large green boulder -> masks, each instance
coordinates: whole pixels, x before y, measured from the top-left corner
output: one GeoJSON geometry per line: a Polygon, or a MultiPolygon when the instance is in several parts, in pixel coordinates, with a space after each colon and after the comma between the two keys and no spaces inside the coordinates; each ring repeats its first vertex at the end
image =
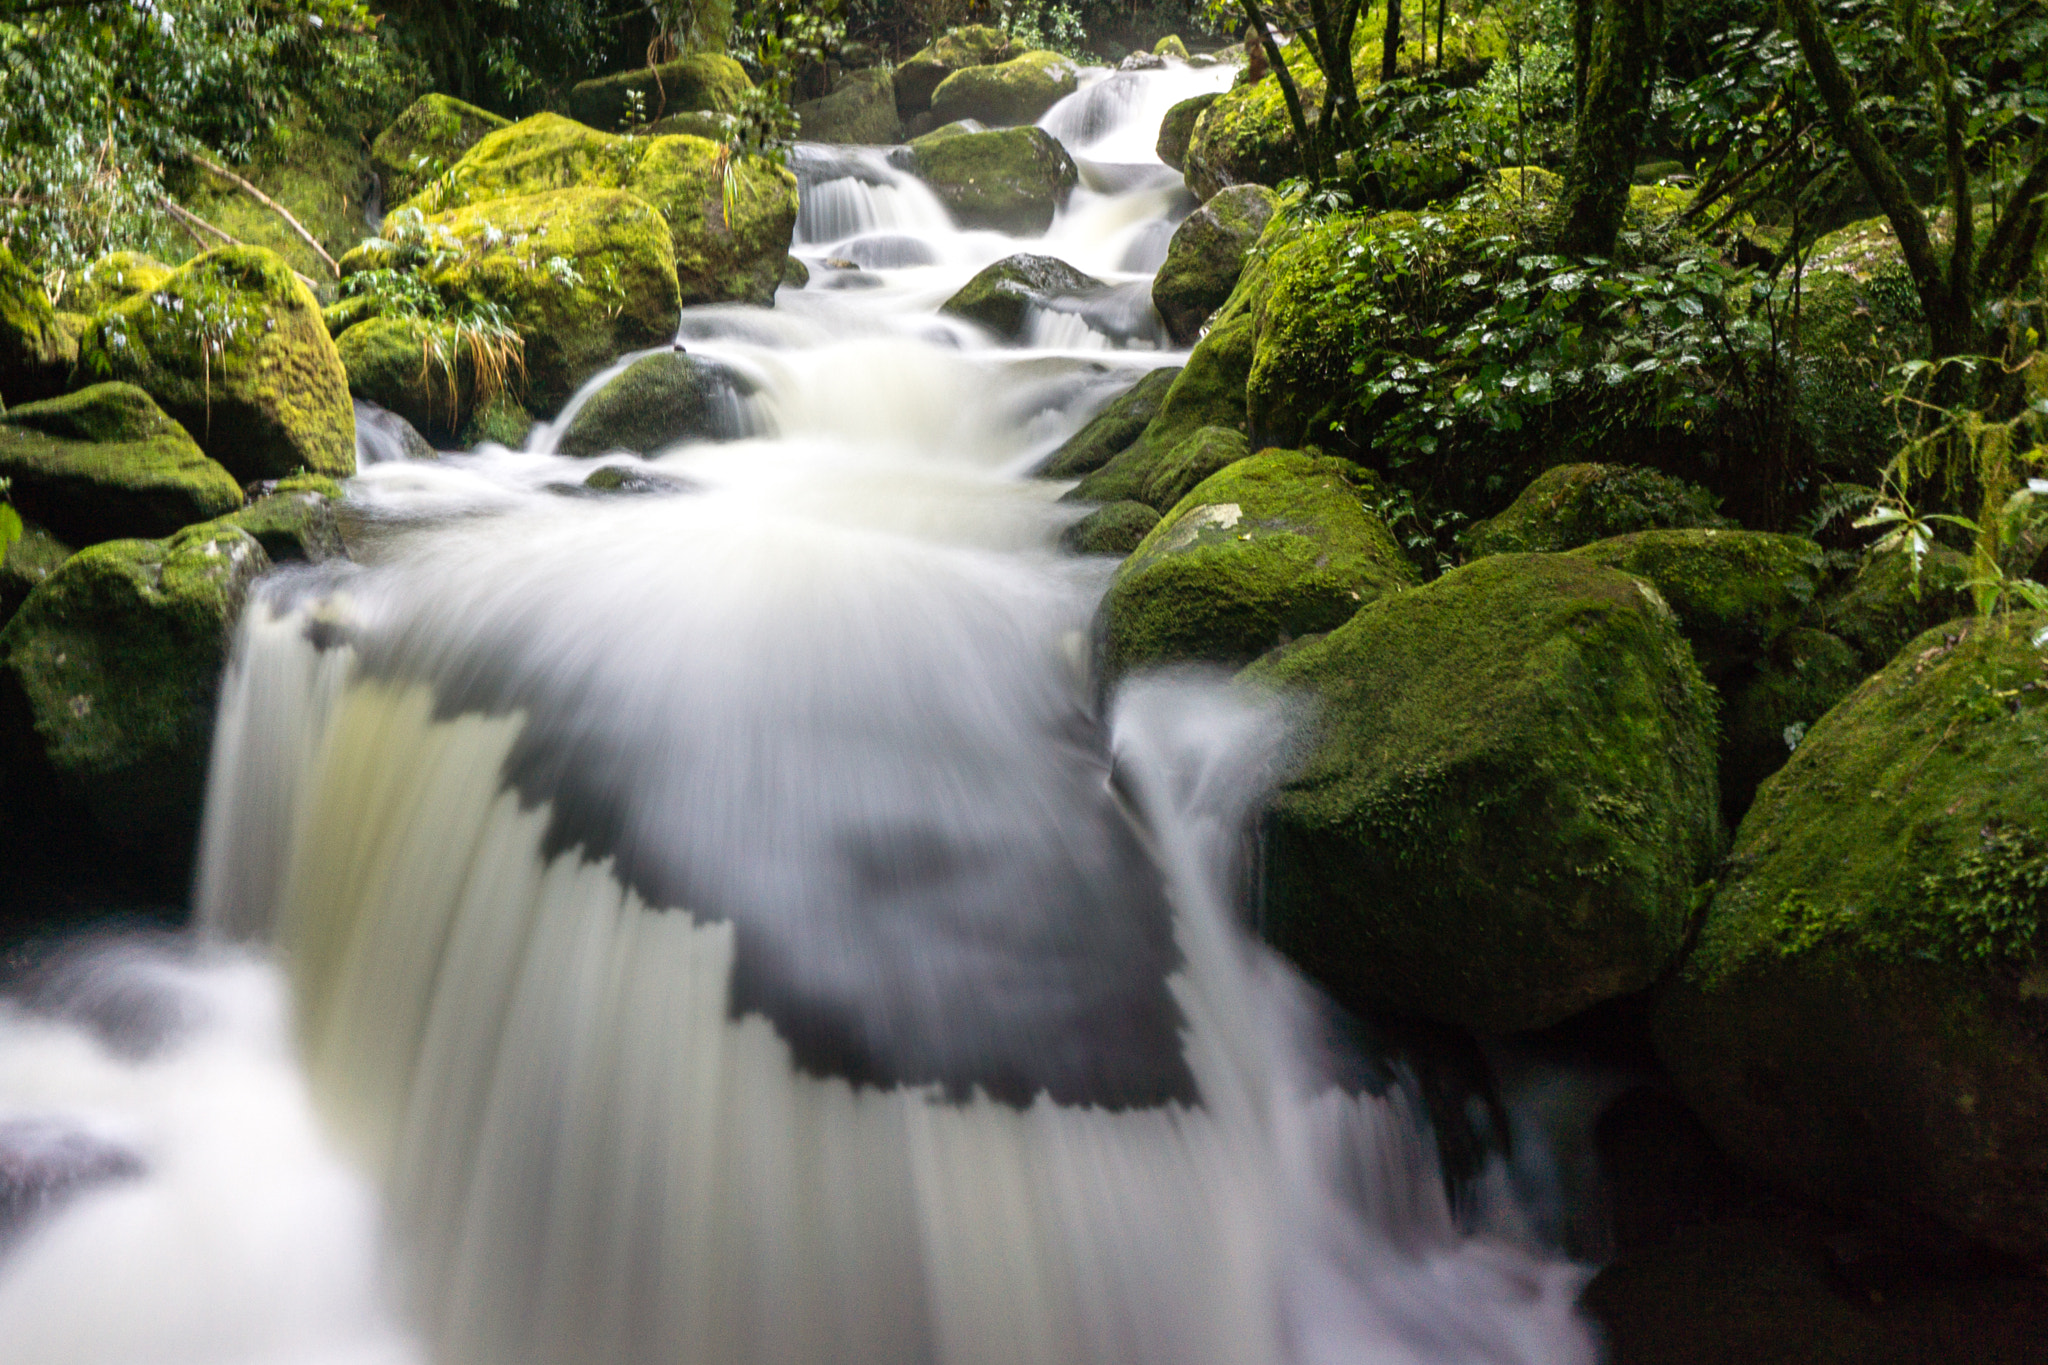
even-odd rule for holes
{"type": "Polygon", "coordinates": [[[1191,346],[1199,339],[1204,322],[1232,295],[1248,254],[1263,233],[1278,203],[1273,191],[1258,185],[1241,185],[1222,190],[1180,224],[1169,243],[1166,258],[1155,275],[1150,297],[1176,346],[1191,346]]]}
{"type": "MultiPolygon", "coordinates": [[[[1216,98],[1196,117],[1181,166],[1188,188],[1204,202],[1228,186],[1247,183],[1274,186],[1301,173],[1300,154],[1277,77],[1269,73],[1257,81],[1239,85],[1216,98]]],[[[1323,84],[1319,71],[1298,44],[1288,48],[1288,66],[1309,110],[1320,106],[1323,84]]]]}
{"type": "Polygon", "coordinates": [[[1534,479],[1507,509],[1472,526],[1464,538],[1467,551],[1474,558],[1497,553],[1561,552],[1615,536],[1651,529],[1730,528],[1736,524],[1716,512],[1716,500],[1703,489],[1651,469],[1632,466],[1587,463],[1555,466],[1534,479]]]}
{"type": "Polygon", "coordinates": [[[889,145],[899,142],[902,131],[889,70],[880,67],[847,73],[829,95],[797,104],[800,137],[806,141],[837,144],[889,145]]]}
{"type": "Polygon", "coordinates": [[[16,404],[53,396],[64,389],[77,359],[77,339],[62,325],[40,281],[17,261],[5,245],[0,243],[0,404],[16,404]]]}
{"type": "Polygon", "coordinates": [[[374,140],[371,149],[371,165],[381,179],[386,202],[394,205],[407,199],[457,163],[468,150],[490,132],[510,126],[509,120],[448,95],[435,93],[420,97],[374,140]]]}
{"type": "MultiPolygon", "coordinates": [[[[1160,509],[1171,509],[1207,479],[1253,453],[1242,432],[1226,427],[1203,427],[1171,449],[1166,456],[1146,472],[1141,488],[1142,503],[1160,509]]],[[[1348,479],[1358,479],[1365,473],[1355,465],[1346,465],[1338,472],[1348,479]]]]}
{"type": "Polygon", "coordinates": [[[339,485],[324,477],[307,475],[257,485],[258,492],[244,509],[219,519],[215,526],[239,528],[255,539],[273,563],[298,562],[316,563],[349,558],[336,509],[344,496],[339,485]]]}
{"type": "Polygon", "coordinates": [[[929,110],[934,93],[945,80],[958,71],[1004,60],[1010,52],[1009,38],[1001,29],[985,26],[970,26],[950,31],[894,68],[893,87],[898,113],[906,121],[929,110]]]}
{"type": "Polygon", "coordinates": [[[160,537],[241,507],[241,487],[227,470],[206,456],[182,427],[165,415],[145,391],[123,383],[103,383],[54,399],[20,405],[0,415],[0,477],[11,481],[10,498],[23,515],[74,546],[112,539],[160,537]]]}
{"type": "Polygon", "coordinates": [[[1050,299],[1079,296],[1101,291],[1105,285],[1057,258],[1020,252],[984,268],[941,306],[939,312],[974,322],[1010,342],[1023,341],[1033,306],[1050,299]]]}
{"type": "MultiPolygon", "coordinates": [[[[477,202],[425,219],[425,229],[455,246],[420,271],[423,279],[451,304],[492,305],[506,315],[524,346],[514,385],[531,411],[543,417],[558,411],[582,383],[625,352],[665,342],[674,335],[680,304],[668,224],[646,199],[620,190],[575,188],[477,202]]],[[[360,370],[350,372],[356,394],[398,412],[431,436],[444,426],[382,387],[373,391],[360,370]]],[[[393,265],[395,252],[387,246],[368,243],[342,258],[343,277],[393,265]]],[[[340,338],[346,342],[371,328],[384,328],[350,347],[351,358],[388,342],[390,324],[381,320],[352,327],[340,338]]],[[[445,391],[448,365],[427,366],[427,376],[445,391]]]]}
{"type": "Polygon", "coordinates": [[[674,113],[697,111],[736,113],[752,82],[738,61],[722,53],[698,52],[661,64],[579,82],[569,91],[568,110],[573,119],[597,129],[618,129],[628,122],[640,123],[674,113]]]}
{"type": "Polygon", "coordinates": [[[1041,129],[1030,127],[978,132],[950,125],[909,143],[915,169],[962,227],[994,229],[1020,235],[1043,235],[1076,183],[1079,171],[1062,145],[1041,129]]]}
{"type": "Polygon", "coordinates": [[[557,115],[543,113],[484,137],[444,178],[408,203],[431,215],[495,199],[566,188],[624,189],[655,207],[668,225],[681,300],[685,305],[722,302],[770,303],[780,282],[797,215],[796,179],[789,170],[759,157],[742,158],[733,168],[731,194],[727,196],[726,155],[721,145],[697,136],[623,137],[602,133],[557,115]]]}
{"type": "Polygon", "coordinates": [[[174,268],[141,252],[118,251],[101,258],[73,274],[65,285],[61,304],[68,310],[87,315],[140,294],[146,294],[162,287],[169,281],[174,268]]]}
{"type": "Polygon", "coordinates": [[[1420,581],[1381,522],[1365,508],[1353,479],[1358,468],[1342,461],[1290,452],[1271,451],[1235,461],[1194,487],[1152,529],[1120,568],[1103,603],[1103,672],[1112,677],[1139,668],[1189,660],[1238,666],[1298,637],[1337,628],[1366,604],[1420,581]]]}
{"type": "Polygon", "coordinates": [[[1213,92],[1190,97],[1171,106],[1163,118],[1154,148],[1161,161],[1176,171],[1184,170],[1186,157],[1196,123],[1200,117],[1220,96],[1213,92]]]}
{"type": "Polygon", "coordinates": [[[1642,577],[1654,584],[1675,612],[1706,676],[1717,681],[1728,679],[1759,658],[1779,636],[1797,624],[1813,603],[1824,579],[1825,557],[1819,546],[1798,536],[1704,528],[1641,531],[1596,542],[1569,553],[1642,577]]]}
{"type": "Polygon", "coordinates": [[[1720,845],[1714,772],[1714,701],[1667,606],[1639,579],[1569,555],[1492,556],[1369,606],[1327,636],[1261,661],[1246,676],[1318,702],[1319,739],[1303,768],[1276,796],[1266,828],[1266,925],[1272,941],[1353,1008],[1382,1007],[1494,1034],[1543,1027],[1655,982],[1687,939],[1696,891],[1720,845]]]}
{"type": "Polygon", "coordinates": [[[1125,557],[1135,549],[1160,520],[1160,514],[1151,507],[1135,502],[1117,502],[1095,509],[1063,531],[1060,540],[1061,547],[1077,554],[1125,557]]]}
{"type": "Polygon", "coordinates": [[[53,573],[74,553],[74,549],[34,523],[26,523],[20,536],[11,542],[0,556],[0,625],[11,619],[33,589],[53,573]]]}
{"type": "Polygon", "coordinates": [[[393,412],[430,441],[447,446],[460,445],[477,411],[475,355],[451,326],[408,317],[372,318],[344,331],[337,342],[353,396],[393,412]]]}
{"type": "Polygon", "coordinates": [[[154,292],[129,298],[96,315],[80,349],[85,374],[134,384],[145,391],[241,483],[302,471],[344,478],[354,473],[354,420],[345,371],[316,299],[281,258],[261,247],[221,247],[188,261],[154,292]]]}
{"type": "Polygon", "coordinates": [[[1719,771],[1724,814],[1736,821],[1746,811],[1760,782],[1783,765],[1814,723],[1859,685],[1869,672],[1852,646],[1825,631],[1800,626],[1783,633],[1743,677],[1724,687],[1725,701],[1719,771]]]}
{"type": "Polygon", "coordinates": [[[1866,552],[1857,571],[1831,587],[1819,604],[1818,615],[1823,626],[1856,648],[1868,673],[1885,667],[1913,638],[1942,623],[1974,612],[1973,595],[1968,585],[1973,573],[1967,555],[1936,545],[1920,561],[1917,573],[1909,554],[1896,550],[1866,552]]]}
{"type": "Polygon", "coordinates": [[[736,391],[730,372],[684,353],[666,351],[638,359],[582,405],[557,442],[556,453],[585,458],[623,450],[650,457],[682,442],[727,439],[736,435],[731,407],[736,391]]]}
{"type": "Polygon", "coordinates": [[[1729,1154],[1786,1187],[1857,1214],[1884,1216],[1906,1230],[1926,1220],[2036,1262],[2048,1257],[2048,837],[2048,663],[2035,643],[2048,615],[2024,614],[1999,622],[1957,621],[1928,632],[1811,728],[1783,768],[1763,783],[1739,831],[1719,889],[1681,973],[1664,991],[1653,1014],[1653,1041],[1679,1090],[1729,1154]]]}
{"type": "Polygon", "coordinates": [[[269,564],[260,544],[240,529],[212,523],[191,527],[168,540],[116,540],[81,550],[35,588],[0,634],[0,781],[23,807],[81,807],[100,839],[158,869],[167,883],[182,887],[192,854],[202,802],[215,699],[232,631],[250,584],[269,564]]]}
{"type": "Polygon", "coordinates": [[[929,109],[935,122],[942,124],[969,118],[997,128],[1034,123],[1061,99],[1078,89],[1078,68],[1072,60],[1054,51],[1028,51],[1001,63],[964,68],[948,76],[934,91],[929,109]]]}
{"type": "Polygon", "coordinates": [[[1148,371],[1138,382],[1110,402],[1052,454],[1034,471],[1041,477],[1056,479],[1078,478],[1100,468],[1137,439],[1154,418],[1165,395],[1179,372],[1178,367],[1166,367],[1148,371]]]}

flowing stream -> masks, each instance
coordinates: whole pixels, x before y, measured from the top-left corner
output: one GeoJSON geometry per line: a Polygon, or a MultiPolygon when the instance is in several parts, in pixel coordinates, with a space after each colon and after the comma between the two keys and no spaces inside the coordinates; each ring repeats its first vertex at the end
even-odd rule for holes
{"type": "Polygon", "coordinates": [[[1043,240],[963,231],[886,149],[800,147],[802,289],[784,288],[775,309],[691,309],[678,341],[733,374],[729,440],[685,445],[644,464],[669,491],[598,498],[577,487],[595,464],[549,453],[573,409],[517,450],[370,462],[352,485],[358,563],[274,574],[245,615],[222,698],[192,935],[77,944],[32,975],[0,1015],[0,1362],[849,1365],[1585,1362],[1596,1354],[1571,1307],[1584,1272],[1537,1246],[1499,1162],[1452,1204],[1401,1076],[1347,1051],[1329,1008],[1241,925],[1247,816],[1283,766],[1296,716],[1201,676],[1143,680],[1104,700],[1089,674],[1090,621],[1110,568],[1058,552],[1059,488],[1018,477],[1165,352],[1145,289],[1190,198],[1150,149],[1164,109],[1232,73],[1175,66],[1090,80],[1043,120],[1082,165],[1084,182],[1043,240]],[[1007,348],[935,309],[980,267],[1021,249],[1060,256],[1111,288],[1033,311],[1027,345],[1007,348]]]}

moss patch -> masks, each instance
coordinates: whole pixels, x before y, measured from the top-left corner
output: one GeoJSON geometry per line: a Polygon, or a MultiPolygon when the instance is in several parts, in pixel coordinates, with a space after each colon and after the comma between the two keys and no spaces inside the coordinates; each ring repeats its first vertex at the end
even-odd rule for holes
{"type": "Polygon", "coordinates": [[[1159,521],[1160,513],[1145,504],[1133,502],[1118,502],[1096,509],[1064,531],[1060,541],[1061,546],[1073,553],[1087,555],[1109,555],[1122,558],[1136,548],[1159,521]]]}
{"type": "Polygon", "coordinates": [[[1577,464],[1556,466],[1537,477],[1506,510],[1473,526],[1465,537],[1466,548],[1473,558],[1499,553],[1561,552],[1615,536],[1651,529],[1732,528],[1734,523],[1716,512],[1716,500],[1705,490],[1653,470],[1623,465],[1577,464]]]}
{"type": "Polygon", "coordinates": [[[1151,292],[1153,302],[1176,345],[1193,346],[1209,316],[1229,299],[1243,270],[1246,256],[1262,235],[1277,205],[1277,196],[1261,185],[1242,185],[1222,190],[1180,224],[1172,238],[1164,261],[1155,275],[1151,292]]]}
{"type": "Polygon", "coordinates": [[[588,457],[622,450],[649,456],[686,441],[726,439],[736,435],[727,409],[734,395],[734,380],[725,370],[685,354],[666,351],[638,359],[585,403],[562,435],[555,449],[562,455],[588,457]]]}
{"type": "Polygon", "coordinates": [[[163,287],[172,275],[171,266],[140,252],[123,251],[111,253],[74,274],[66,283],[61,303],[67,310],[87,315],[140,294],[147,294],[163,287]]]}
{"type": "Polygon", "coordinates": [[[1009,37],[999,29],[988,26],[970,26],[950,31],[896,67],[892,79],[898,113],[905,121],[929,110],[934,93],[949,76],[961,70],[1003,60],[1010,52],[1009,37]]]}
{"type": "Polygon", "coordinates": [[[914,140],[910,145],[917,171],[962,227],[994,229],[1020,235],[1042,235],[1076,183],[1079,172],[1063,146],[1040,128],[1025,127],[983,132],[942,129],[914,140]]]}
{"type": "Polygon", "coordinates": [[[1184,170],[1186,157],[1196,123],[1200,117],[1220,96],[1216,93],[1204,93],[1179,102],[1172,106],[1163,117],[1155,147],[1156,153],[1165,164],[1177,171],[1184,170]]]}
{"type": "Polygon", "coordinates": [[[0,245],[0,404],[16,404],[53,396],[63,390],[77,358],[77,340],[61,324],[39,280],[17,261],[5,245],[0,245]]]}
{"type": "Polygon", "coordinates": [[[431,94],[421,97],[378,135],[371,148],[372,167],[382,179],[386,202],[396,204],[411,197],[458,162],[467,150],[489,133],[510,126],[508,120],[445,94],[431,94]]]}
{"type": "Polygon", "coordinates": [[[737,60],[722,53],[699,52],[650,68],[645,67],[578,83],[569,94],[569,111],[574,118],[597,129],[619,128],[629,112],[629,101],[638,96],[637,108],[651,119],[687,111],[735,113],[752,83],[737,60]]]}
{"type": "Polygon", "coordinates": [[[1041,477],[1056,479],[1076,478],[1094,472],[1135,441],[1157,413],[1160,404],[1180,370],[1176,366],[1149,371],[1136,384],[1108,404],[1046,460],[1037,471],[1041,477]]]}
{"type": "Polygon", "coordinates": [[[969,67],[951,73],[934,89],[930,107],[933,118],[940,123],[972,118],[992,127],[1032,124],[1058,101],[1078,89],[1078,69],[1073,61],[1054,51],[1029,51],[999,63],[969,67]]]}
{"type": "Polygon", "coordinates": [[[974,322],[1008,341],[1022,341],[1032,305],[1046,299],[1084,295],[1102,290],[1102,283],[1055,257],[1020,253],[994,263],[977,274],[942,305],[939,312],[974,322]]]}

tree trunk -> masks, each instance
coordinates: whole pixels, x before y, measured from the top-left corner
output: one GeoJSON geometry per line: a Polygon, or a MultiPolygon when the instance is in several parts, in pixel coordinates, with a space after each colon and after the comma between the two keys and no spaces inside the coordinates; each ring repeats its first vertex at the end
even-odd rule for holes
{"type": "Polygon", "coordinates": [[[1383,83],[1395,79],[1397,58],[1401,40],[1401,25],[1402,11],[1401,0],[1387,0],[1387,18],[1383,39],[1380,78],[1383,83]]]}
{"type": "Polygon", "coordinates": [[[1591,41],[1592,58],[1564,177],[1555,229],[1556,248],[1567,253],[1586,256],[1610,256],[1623,222],[1643,126],[1646,120],[1657,49],[1663,28],[1661,0],[1599,0],[1591,41]]]}
{"type": "Polygon", "coordinates": [[[1439,0],[1436,22],[1435,63],[1436,70],[1441,72],[1444,64],[1443,59],[1448,0],[1439,0]]]}

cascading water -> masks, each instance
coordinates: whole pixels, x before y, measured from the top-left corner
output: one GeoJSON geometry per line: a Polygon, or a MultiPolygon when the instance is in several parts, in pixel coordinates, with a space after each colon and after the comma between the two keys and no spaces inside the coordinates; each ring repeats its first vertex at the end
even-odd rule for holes
{"type": "Polygon", "coordinates": [[[1107,569],[1052,549],[1071,512],[1019,474],[1159,355],[1129,304],[1187,198],[1149,149],[1160,111],[1229,72],[1169,69],[1096,78],[1044,120],[1088,166],[1088,183],[1040,242],[953,230],[928,192],[877,149],[802,148],[799,251],[815,274],[771,311],[711,307],[686,314],[680,344],[734,376],[730,441],[684,445],[647,463],[669,494],[571,498],[591,464],[549,454],[565,418],[538,430],[528,450],[366,465],[352,487],[360,563],[274,575],[246,613],[222,699],[198,890],[200,942],[81,949],[0,1019],[0,1360],[566,1365],[570,1362],[1242,1362],[1581,1362],[1594,1353],[1571,1308],[1581,1272],[1527,1244],[1498,1167],[1456,1217],[1404,1088],[1343,1051],[1326,1005],[1237,925],[1242,829],[1287,752],[1287,711],[1197,676],[1127,685],[1103,713],[1087,670],[1090,620],[1107,569]],[[1112,288],[1036,318],[1030,347],[1006,350],[933,309],[982,265],[1023,248],[1063,256],[1112,288]]]}

